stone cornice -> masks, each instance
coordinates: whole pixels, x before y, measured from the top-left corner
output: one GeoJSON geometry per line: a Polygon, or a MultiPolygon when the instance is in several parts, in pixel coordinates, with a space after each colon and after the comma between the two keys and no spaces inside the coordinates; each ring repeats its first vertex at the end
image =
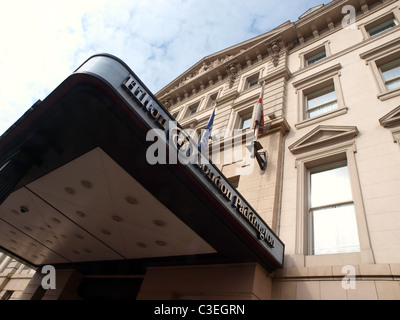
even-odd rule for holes
{"type": "Polygon", "coordinates": [[[341,10],[344,5],[352,5],[356,8],[358,21],[382,8],[394,4],[396,0],[387,0],[383,2],[375,0],[335,0],[302,17],[297,21],[293,23],[289,21],[264,34],[205,57],[157,93],[157,98],[167,107],[178,104],[183,100],[190,99],[199,93],[209,89],[217,84],[228,83],[229,87],[233,86],[236,77],[240,75],[242,71],[259,63],[264,63],[266,59],[271,59],[273,66],[277,67],[283,49],[292,53],[341,29],[341,23],[343,16],[341,10]],[[229,67],[234,60],[235,62],[234,68],[229,67]]]}

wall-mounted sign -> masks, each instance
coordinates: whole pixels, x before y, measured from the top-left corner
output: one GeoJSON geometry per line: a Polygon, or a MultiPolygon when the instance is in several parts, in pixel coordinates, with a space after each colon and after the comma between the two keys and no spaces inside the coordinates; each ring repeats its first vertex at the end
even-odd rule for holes
{"type": "Polygon", "coordinates": [[[145,88],[140,83],[140,81],[130,74],[121,85],[122,89],[140,106],[141,111],[137,111],[145,118],[152,128],[160,130],[159,138],[167,145],[169,149],[178,153],[177,157],[181,156],[181,160],[187,156],[185,164],[187,164],[191,171],[201,179],[207,186],[212,193],[216,195],[219,199],[237,220],[255,237],[266,245],[262,245],[280,262],[283,263],[283,251],[284,245],[241,195],[230,184],[218,169],[200,152],[193,154],[186,155],[183,153],[179,154],[179,151],[185,143],[190,143],[192,149],[198,150],[198,145],[190,137],[176,122],[169,113],[165,111],[145,88]]]}

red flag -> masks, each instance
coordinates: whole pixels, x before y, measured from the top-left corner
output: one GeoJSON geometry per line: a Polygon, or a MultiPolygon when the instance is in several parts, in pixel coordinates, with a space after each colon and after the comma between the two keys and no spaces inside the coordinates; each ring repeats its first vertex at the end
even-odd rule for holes
{"type": "Polygon", "coordinates": [[[262,90],[261,90],[256,111],[255,123],[254,124],[254,129],[258,128],[258,133],[260,134],[264,133],[263,132],[262,128],[264,127],[264,123],[263,104],[263,100],[265,84],[265,80],[262,85],[262,90]]]}

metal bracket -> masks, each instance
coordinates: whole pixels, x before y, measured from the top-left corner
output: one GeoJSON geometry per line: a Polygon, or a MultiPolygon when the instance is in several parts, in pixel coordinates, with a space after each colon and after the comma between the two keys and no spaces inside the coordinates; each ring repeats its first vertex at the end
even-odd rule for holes
{"type": "Polygon", "coordinates": [[[253,141],[251,145],[247,147],[251,153],[251,158],[256,158],[257,162],[259,165],[260,169],[260,173],[263,174],[267,168],[268,156],[266,151],[258,151],[264,148],[262,146],[258,141],[253,141]]]}

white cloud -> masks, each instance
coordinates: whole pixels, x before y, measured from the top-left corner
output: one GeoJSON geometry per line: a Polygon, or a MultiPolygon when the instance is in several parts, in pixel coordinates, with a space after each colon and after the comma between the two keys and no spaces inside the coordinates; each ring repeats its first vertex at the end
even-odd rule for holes
{"type": "Polygon", "coordinates": [[[103,52],[115,55],[127,63],[152,91],[156,92],[203,57],[263,33],[290,19],[294,22],[306,9],[323,2],[318,0],[305,1],[301,0],[288,0],[280,4],[273,0],[203,0],[72,0],[63,2],[50,0],[0,2],[0,37],[2,45],[0,52],[0,134],[16,121],[37,99],[43,99],[91,55],[103,52]]]}

